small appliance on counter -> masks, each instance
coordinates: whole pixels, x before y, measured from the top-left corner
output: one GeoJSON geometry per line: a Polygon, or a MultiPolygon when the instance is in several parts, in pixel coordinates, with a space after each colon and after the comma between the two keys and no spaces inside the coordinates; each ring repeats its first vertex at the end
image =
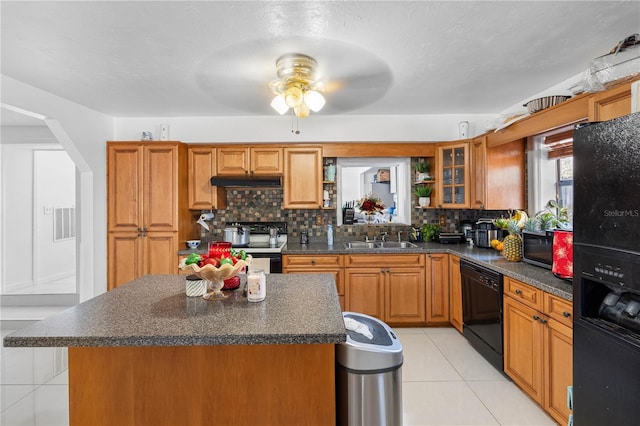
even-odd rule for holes
{"type": "Polygon", "coordinates": [[[441,244],[456,244],[465,242],[464,234],[460,232],[456,232],[446,233],[441,232],[438,236],[438,239],[441,244]]]}
{"type": "Polygon", "coordinates": [[[474,244],[478,247],[487,248],[491,248],[490,242],[495,239],[503,239],[506,235],[508,231],[497,228],[493,223],[493,219],[487,218],[480,218],[476,223],[475,242],[474,244]]]}
{"type": "Polygon", "coordinates": [[[246,237],[236,239],[239,244],[232,244],[233,247],[241,248],[253,257],[253,261],[249,269],[262,269],[267,273],[282,273],[282,249],[287,243],[288,238],[287,233],[287,222],[226,222],[225,235],[227,229],[232,229],[239,233],[238,229],[242,228],[242,235],[246,237]]]}
{"type": "Polygon", "coordinates": [[[474,242],[475,238],[475,221],[464,220],[460,222],[460,230],[464,235],[465,240],[468,242],[474,242]]]}
{"type": "Polygon", "coordinates": [[[552,269],[553,257],[553,249],[554,231],[532,231],[522,230],[523,250],[523,261],[527,263],[547,269],[552,269]]]}

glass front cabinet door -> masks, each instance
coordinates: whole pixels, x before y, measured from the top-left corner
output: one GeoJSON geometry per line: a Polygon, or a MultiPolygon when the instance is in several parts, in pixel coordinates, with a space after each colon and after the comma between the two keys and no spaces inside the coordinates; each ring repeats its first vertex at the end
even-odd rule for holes
{"type": "Polygon", "coordinates": [[[470,200],[469,189],[470,191],[469,178],[469,146],[467,142],[462,143],[448,144],[443,144],[438,146],[439,190],[440,197],[438,207],[443,208],[469,208],[470,200]]]}

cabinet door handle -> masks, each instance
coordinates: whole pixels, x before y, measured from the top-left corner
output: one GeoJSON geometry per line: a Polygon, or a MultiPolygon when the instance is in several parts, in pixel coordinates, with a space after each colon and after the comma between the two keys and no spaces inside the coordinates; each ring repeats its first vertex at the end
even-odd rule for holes
{"type": "Polygon", "coordinates": [[[536,321],[540,320],[540,317],[536,315],[533,315],[533,319],[536,321]]]}
{"type": "Polygon", "coordinates": [[[389,269],[387,269],[386,272],[389,273],[392,271],[389,269]]]}
{"type": "Polygon", "coordinates": [[[315,265],[315,260],[312,260],[310,261],[311,265],[315,265]]]}
{"type": "Polygon", "coordinates": [[[561,314],[566,318],[567,318],[571,316],[571,313],[567,311],[565,311],[561,314]]]}
{"type": "Polygon", "coordinates": [[[540,321],[541,324],[546,324],[548,321],[545,319],[541,318],[540,321]]]}
{"type": "Polygon", "coordinates": [[[516,289],[515,292],[515,294],[520,295],[522,295],[522,291],[520,289],[516,289]]]}

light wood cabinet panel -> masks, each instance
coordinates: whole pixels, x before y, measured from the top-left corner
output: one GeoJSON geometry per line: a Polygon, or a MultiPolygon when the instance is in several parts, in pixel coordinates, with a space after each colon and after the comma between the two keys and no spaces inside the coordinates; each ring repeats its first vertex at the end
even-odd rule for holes
{"type": "Polygon", "coordinates": [[[347,268],[345,271],[345,299],[348,310],[369,315],[384,321],[384,288],[385,278],[378,268],[347,268]]]}
{"type": "Polygon", "coordinates": [[[543,328],[536,318],[540,318],[539,312],[508,297],[504,297],[504,371],[522,389],[533,399],[542,406],[544,402],[543,397],[543,370],[544,366],[543,355],[543,328]]]}
{"type": "Polygon", "coordinates": [[[460,269],[460,257],[452,255],[449,255],[449,306],[450,322],[461,334],[463,330],[462,293],[462,287],[460,269]]]}
{"type": "Polygon", "coordinates": [[[217,163],[216,174],[219,176],[241,176],[249,173],[249,148],[242,146],[233,146],[229,147],[217,147],[217,163]]]}
{"type": "Polygon", "coordinates": [[[245,175],[268,176],[273,176],[282,175],[283,171],[283,149],[279,146],[255,147],[237,146],[217,147],[217,176],[240,176],[245,175]]]}
{"type": "Polygon", "coordinates": [[[345,281],[342,255],[283,255],[283,273],[325,273],[332,274],[335,281],[341,308],[344,311],[346,307],[345,298],[345,281]]]}
{"type": "Polygon", "coordinates": [[[178,142],[147,143],[140,142],[107,142],[107,206],[108,234],[107,283],[109,290],[145,274],[163,274],[176,272],[175,258],[180,240],[188,240],[193,227],[191,215],[188,210],[187,161],[187,146],[178,142]]]}
{"type": "MultiPolygon", "coordinates": [[[[518,300],[511,297],[512,292],[504,297],[504,370],[514,381],[519,386],[537,402],[560,424],[567,424],[570,412],[567,406],[567,387],[572,384],[573,353],[573,344],[571,323],[565,314],[572,311],[572,303],[543,291],[544,310],[540,311],[526,304],[533,305],[531,297],[521,297],[522,293],[517,294],[518,300]]],[[[511,289],[522,289],[530,286],[512,279],[511,289]]]]}
{"type": "Polygon", "coordinates": [[[543,307],[543,291],[509,277],[504,277],[504,294],[529,306],[538,311],[542,311],[543,307]]]}
{"type": "Polygon", "coordinates": [[[283,175],[283,149],[280,147],[256,147],[250,149],[250,173],[254,175],[283,175]]]}
{"type": "Polygon", "coordinates": [[[226,191],[224,188],[211,185],[210,178],[216,174],[216,148],[211,146],[192,146],[188,148],[188,163],[189,209],[196,210],[221,209],[226,208],[226,191]]]}
{"type": "Polygon", "coordinates": [[[427,254],[426,273],[426,287],[427,291],[426,298],[426,320],[427,324],[449,324],[449,265],[448,254],[436,254],[427,254]]]}
{"type": "Polygon", "coordinates": [[[108,145],[107,154],[107,180],[108,190],[107,195],[108,217],[108,231],[135,232],[143,227],[142,209],[143,205],[142,196],[143,181],[142,144],[119,144],[117,145],[108,145]]]}
{"type": "Polygon", "coordinates": [[[438,207],[443,208],[469,208],[470,204],[470,189],[469,142],[457,142],[455,143],[442,144],[438,146],[437,167],[437,191],[438,207]]]}
{"type": "Polygon", "coordinates": [[[425,321],[425,273],[423,268],[401,268],[393,267],[383,273],[386,275],[385,298],[385,321],[389,323],[399,324],[408,323],[421,323],[425,321]]]}
{"type": "Polygon", "coordinates": [[[525,196],[525,141],[520,139],[503,145],[497,148],[487,148],[486,135],[473,139],[470,146],[471,170],[472,179],[470,184],[471,208],[493,210],[523,209],[525,196]]]}
{"type": "Polygon", "coordinates": [[[284,149],[284,180],[283,184],[284,202],[283,207],[287,209],[322,209],[322,147],[310,147],[297,147],[284,149]]]}
{"type": "Polygon", "coordinates": [[[557,321],[549,320],[546,324],[544,336],[545,340],[546,351],[544,367],[545,409],[559,424],[567,424],[569,416],[571,413],[567,406],[567,387],[573,384],[573,341],[571,328],[557,321]]]}
{"type": "Polygon", "coordinates": [[[344,255],[345,259],[345,266],[350,267],[378,267],[407,266],[407,267],[424,266],[425,262],[425,257],[423,253],[391,254],[386,253],[382,256],[368,254],[348,255],[350,254],[344,255]]]}
{"type": "Polygon", "coordinates": [[[612,89],[594,94],[589,99],[589,121],[605,121],[620,117],[631,113],[631,82],[620,85],[612,89]]]}

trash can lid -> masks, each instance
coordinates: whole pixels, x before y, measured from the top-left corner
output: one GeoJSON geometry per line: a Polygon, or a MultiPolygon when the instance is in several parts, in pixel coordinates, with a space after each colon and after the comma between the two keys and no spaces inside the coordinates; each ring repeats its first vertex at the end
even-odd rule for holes
{"type": "Polygon", "coordinates": [[[402,346],[398,338],[388,325],[376,318],[364,314],[351,312],[343,312],[347,337],[346,342],[339,344],[336,348],[337,361],[342,365],[353,370],[364,371],[385,369],[401,366],[403,361],[402,346]]]}

